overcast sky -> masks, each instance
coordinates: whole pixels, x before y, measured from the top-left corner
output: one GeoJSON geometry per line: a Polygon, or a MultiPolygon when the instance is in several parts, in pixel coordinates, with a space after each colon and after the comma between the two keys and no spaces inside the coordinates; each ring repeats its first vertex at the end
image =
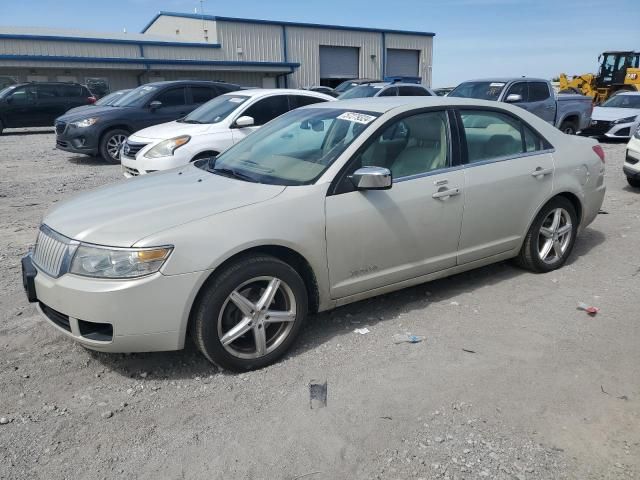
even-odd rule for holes
{"type": "MultiPolygon", "coordinates": [[[[606,0],[397,0],[393,1],[329,0],[316,1],[300,0],[266,1],[262,0],[224,1],[204,0],[205,14],[228,16],[427,31],[435,32],[433,72],[433,87],[453,85],[465,79],[492,76],[538,76],[550,78],[562,72],[573,74],[596,71],[598,53],[607,50],[640,50],[640,0],[617,0],[613,9],[606,0]]],[[[41,26],[89,30],[138,32],[160,10],[192,13],[201,6],[199,0],[110,0],[106,2],[67,0],[0,0],[0,25],[41,26]]]]}

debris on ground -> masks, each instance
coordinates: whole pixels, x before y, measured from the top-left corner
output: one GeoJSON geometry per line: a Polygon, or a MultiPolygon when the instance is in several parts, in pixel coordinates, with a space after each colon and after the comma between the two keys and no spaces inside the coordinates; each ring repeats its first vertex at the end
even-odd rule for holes
{"type": "Polygon", "coordinates": [[[370,333],[370,331],[368,328],[364,327],[365,328],[358,328],[354,330],[354,333],[357,333],[363,335],[370,333]]]}
{"type": "Polygon", "coordinates": [[[394,344],[407,343],[419,343],[423,341],[426,337],[419,335],[415,335],[408,333],[403,334],[396,334],[392,336],[394,344]]]}
{"type": "Polygon", "coordinates": [[[597,307],[588,305],[588,304],[581,302],[579,302],[577,308],[578,310],[582,310],[586,312],[591,316],[595,316],[599,311],[600,309],[597,307]]]}
{"type": "Polygon", "coordinates": [[[5,425],[9,423],[10,423],[9,419],[5,417],[1,417],[0,420],[0,425],[5,425]]]}
{"type": "Polygon", "coordinates": [[[463,352],[475,354],[476,352],[476,351],[468,349],[462,348],[462,350],[463,352]]]}
{"type": "Polygon", "coordinates": [[[317,380],[313,380],[309,383],[310,403],[310,408],[312,409],[323,408],[327,406],[327,382],[321,383],[317,383],[317,380]]]}

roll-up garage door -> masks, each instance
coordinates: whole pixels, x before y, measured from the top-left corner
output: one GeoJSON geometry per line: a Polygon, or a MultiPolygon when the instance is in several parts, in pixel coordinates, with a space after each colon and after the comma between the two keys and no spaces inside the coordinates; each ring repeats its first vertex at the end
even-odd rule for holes
{"type": "Polygon", "coordinates": [[[320,77],[326,79],[337,78],[341,79],[348,78],[358,78],[359,74],[359,48],[349,47],[320,46],[320,77]]]}
{"type": "Polygon", "coordinates": [[[393,77],[419,77],[419,68],[420,50],[391,49],[387,49],[387,61],[386,76],[393,77]]]}

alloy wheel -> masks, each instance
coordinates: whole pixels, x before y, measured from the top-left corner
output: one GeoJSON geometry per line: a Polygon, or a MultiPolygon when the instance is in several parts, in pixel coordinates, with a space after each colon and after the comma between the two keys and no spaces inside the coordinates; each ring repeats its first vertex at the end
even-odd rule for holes
{"type": "Polygon", "coordinates": [[[106,147],[108,153],[112,159],[117,160],[119,157],[119,153],[121,148],[127,137],[121,134],[117,134],[112,136],[108,139],[106,147]]]}
{"type": "Polygon", "coordinates": [[[276,349],[284,342],[292,330],[297,316],[296,301],[292,290],[288,284],[282,280],[272,276],[261,276],[249,280],[243,283],[231,292],[220,309],[217,325],[218,337],[225,350],[235,357],[246,359],[255,359],[267,355],[276,349]]]}
{"type": "Polygon", "coordinates": [[[538,238],[538,254],[540,259],[547,264],[552,264],[560,260],[565,254],[571,243],[573,232],[573,227],[569,212],[563,208],[555,208],[546,216],[540,228],[538,238]]]}

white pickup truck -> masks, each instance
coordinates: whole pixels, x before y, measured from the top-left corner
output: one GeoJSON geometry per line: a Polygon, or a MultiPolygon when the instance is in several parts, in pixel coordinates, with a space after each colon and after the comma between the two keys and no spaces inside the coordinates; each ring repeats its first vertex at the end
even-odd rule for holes
{"type": "Polygon", "coordinates": [[[464,82],[458,86],[447,96],[491,100],[513,104],[525,109],[552,124],[567,134],[575,134],[590,125],[593,106],[591,98],[578,94],[555,94],[550,82],[544,79],[528,78],[502,78],[475,80],[464,82]]]}

